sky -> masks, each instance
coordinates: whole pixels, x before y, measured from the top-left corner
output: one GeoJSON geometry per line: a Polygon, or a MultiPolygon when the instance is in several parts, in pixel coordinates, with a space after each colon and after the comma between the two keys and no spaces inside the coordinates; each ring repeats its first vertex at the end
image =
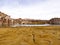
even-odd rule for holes
{"type": "Polygon", "coordinates": [[[60,18],[60,0],[0,0],[0,11],[4,13],[9,15],[10,16],[12,17],[10,18],[26,18],[35,19],[39,19],[48,20],[52,18],[60,18]]]}

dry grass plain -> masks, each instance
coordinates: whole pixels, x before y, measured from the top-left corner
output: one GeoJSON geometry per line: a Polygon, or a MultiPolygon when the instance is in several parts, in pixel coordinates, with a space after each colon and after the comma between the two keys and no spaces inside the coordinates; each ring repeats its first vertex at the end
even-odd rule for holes
{"type": "Polygon", "coordinates": [[[21,26],[23,27],[12,27],[4,28],[0,28],[0,45],[60,45],[60,26],[43,26],[29,27],[25,27],[21,26]]]}

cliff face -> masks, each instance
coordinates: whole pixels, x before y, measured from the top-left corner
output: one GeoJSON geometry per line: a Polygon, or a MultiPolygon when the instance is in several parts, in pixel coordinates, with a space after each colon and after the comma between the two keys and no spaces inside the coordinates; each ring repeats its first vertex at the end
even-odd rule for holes
{"type": "Polygon", "coordinates": [[[10,25],[10,21],[11,19],[9,15],[8,17],[8,15],[1,12],[0,13],[0,26],[8,25],[6,26],[10,25]]]}
{"type": "Polygon", "coordinates": [[[60,23],[60,18],[53,18],[51,19],[50,20],[50,24],[52,24],[59,25],[60,23]]]}

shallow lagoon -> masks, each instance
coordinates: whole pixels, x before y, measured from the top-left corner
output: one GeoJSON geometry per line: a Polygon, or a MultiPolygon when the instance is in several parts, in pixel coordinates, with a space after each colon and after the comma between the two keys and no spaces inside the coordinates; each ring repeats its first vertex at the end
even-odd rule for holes
{"type": "Polygon", "coordinates": [[[52,26],[49,24],[16,24],[11,27],[23,26],[52,26]]]}

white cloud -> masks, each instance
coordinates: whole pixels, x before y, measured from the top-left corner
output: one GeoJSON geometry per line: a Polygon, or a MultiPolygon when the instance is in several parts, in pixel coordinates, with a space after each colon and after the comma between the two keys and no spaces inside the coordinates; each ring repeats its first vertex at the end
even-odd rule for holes
{"type": "Polygon", "coordinates": [[[47,0],[47,1],[39,3],[34,4],[32,5],[26,6],[22,5],[15,7],[11,6],[13,7],[4,6],[1,8],[0,9],[1,11],[6,13],[12,17],[13,18],[19,18],[19,17],[23,18],[27,18],[40,19],[49,19],[55,17],[60,17],[60,0],[47,0]]]}

